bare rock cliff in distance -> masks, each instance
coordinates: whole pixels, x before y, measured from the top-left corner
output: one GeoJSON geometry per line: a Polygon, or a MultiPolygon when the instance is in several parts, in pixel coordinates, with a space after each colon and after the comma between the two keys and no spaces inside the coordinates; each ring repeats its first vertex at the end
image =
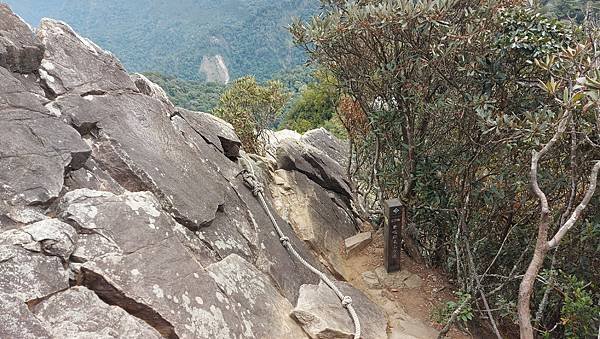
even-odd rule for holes
{"type": "MultiPolygon", "coordinates": [[[[59,21],[44,19],[35,33],[5,5],[0,4],[0,338],[302,338],[320,336],[320,327],[306,319],[307,310],[319,308],[309,292],[319,286],[318,278],[292,258],[282,247],[264,210],[241,179],[240,141],[229,124],[208,114],[175,108],[160,88],[140,75],[129,75],[116,58],[59,21]],[[294,307],[305,309],[300,322],[294,307]]],[[[279,145],[274,158],[253,163],[269,183],[268,202],[287,219],[276,218],[293,244],[308,261],[338,277],[345,275],[337,269],[339,239],[355,234],[361,225],[352,207],[350,188],[334,149],[321,151],[302,140],[289,140],[279,145]]],[[[383,312],[357,290],[346,284],[344,290],[367,307],[357,306],[366,338],[385,337],[383,312]]],[[[345,309],[333,306],[325,321],[339,321],[334,333],[352,333],[345,309]]],[[[324,136],[312,135],[313,144],[324,136]]]]}

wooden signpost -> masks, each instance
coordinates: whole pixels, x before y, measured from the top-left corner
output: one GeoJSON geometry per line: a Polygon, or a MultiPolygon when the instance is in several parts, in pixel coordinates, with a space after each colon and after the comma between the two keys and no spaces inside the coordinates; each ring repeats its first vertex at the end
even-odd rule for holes
{"type": "Polygon", "coordinates": [[[385,213],[384,236],[384,265],[388,273],[394,272],[400,270],[400,259],[402,240],[401,235],[402,219],[405,215],[404,211],[404,207],[399,199],[393,199],[385,201],[385,213]]]}

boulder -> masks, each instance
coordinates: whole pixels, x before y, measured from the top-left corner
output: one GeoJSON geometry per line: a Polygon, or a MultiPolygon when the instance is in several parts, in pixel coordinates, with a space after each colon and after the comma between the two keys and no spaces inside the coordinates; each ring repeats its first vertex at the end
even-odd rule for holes
{"type": "Polygon", "coordinates": [[[177,114],[188,123],[193,130],[204,138],[206,142],[212,145],[229,158],[238,158],[241,146],[241,142],[239,138],[235,133],[233,126],[227,122],[217,117],[207,113],[190,111],[181,108],[177,108],[177,114]]]}
{"type": "Polygon", "coordinates": [[[43,320],[45,326],[54,338],[133,338],[162,338],[158,332],[143,321],[129,314],[119,307],[106,304],[92,291],[84,287],[77,286],[56,294],[34,306],[33,313],[39,318],[43,320]]]}
{"type": "Polygon", "coordinates": [[[158,85],[153,82],[143,75],[139,73],[135,73],[129,76],[133,82],[134,82],[137,88],[141,93],[149,96],[160,101],[169,106],[174,107],[167,95],[165,91],[158,85]]]}
{"type": "Polygon", "coordinates": [[[339,139],[324,128],[320,127],[306,132],[303,134],[301,140],[318,149],[345,168],[348,165],[349,149],[348,143],[339,139]]]}
{"type": "Polygon", "coordinates": [[[350,200],[353,195],[350,181],[347,177],[344,168],[338,163],[316,148],[298,140],[288,138],[281,141],[278,146],[276,152],[276,156],[278,168],[290,171],[297,171],[304,174],[314,182],[323,187],[339,194],[350,200]]]}
{"type": "Polygon", "coordinates": [[[29,235],[34,241],[39,243],[41,251],[46,254],[57,256],[66,262],[74,251],[77,240],[77,233],[73,227],[56,219],[45,219],[23,227],[21,230],[29,235]]]}
{"type": "MultiPolygon", "coordinates": [[[[305,331],[311,338],[328,339],[353,339],[354,325],[347,311],[342,305],[335,293],[324,283],[320,281],[319,285],[303,285],[301,289],[297,304],[292,314],[302,326],[305,331]]],[[[335,284],[344,295],[350,296],[361,325],[361,339],[376,339],[387,338],[387,322],[384,311],[361,292],[353,288],[347,283],[339,282],[335,284]]]]}
{"type": "Polygon", "coordinates": [[[70,26],[63,22],[44,18],[41,22],[36,34],[45,47],[45,51],[39,72],[46,86],[54,96],[59,96],[68,92],[76,94],[95,93],[101,93],[118,90],[139,91],[124,69],[120,62],[111,54],[105,51],[89,40],[80,36],[70,26]]]}
{"type": "Polygon", "coordinates": [[[11,11],[7,4],[0,3],[0,67],[4,67],[13,72],[26,73],[32,73],[38,69],[44,53],[44,47],[34,35],[27,23],[11,11]]]}

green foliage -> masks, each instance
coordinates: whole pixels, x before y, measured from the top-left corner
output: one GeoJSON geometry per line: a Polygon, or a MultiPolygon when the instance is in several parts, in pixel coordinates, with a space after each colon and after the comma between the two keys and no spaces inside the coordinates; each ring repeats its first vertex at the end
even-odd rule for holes
{"type": "Polygon", "coordinates": [[[563,275],[563,281],[560,285],[563,293],[563,304],[561,310],[561,323],[564,328],[564,333],[565,337],[570,339],[581,338],[591,338],[598,334],[598,326],[600,322],[600,305],[594,301],[594,297],[590,290],[590,285],[580,280],[574,275],[563,275]]]}
{"type": "Polygon", "coordinates": [[[143,73],[148,79],[156,83],[165,90],[170,99],[176,106],[188,109],[193,111],[210,112],[217,106],[219,98],[227,86],[215,83],[207,83],[199,81],[185,80],[170,76],[165,76],[159,73],[153,72],[143,73]]]}
{"type": "Polygon", "coordinates": [[[310,83],[314,82],[314,74],[315,72],[313,68],[304,66],[303,65],[280,71],[273,75],[272,80],[280,81],[287,89],[293,93],[298,94],[301,90],[303,88],[310,83]]]}
{"type": "Polygon", "coordinates": [[[254,77],[243,77],[233,82],[225,91],[222,95],[217,106],[214,111],[215,115],[219,116],[232,124],[242,143],[245,150],[252,153],[262,154],[261,136],[267,128],[272,128],[281,115],[284,106],[289,98],[290,94],[286,92],[282,84],[277,81],[270,81],[263,85],[258,84],[254,77]]]}
{"type": "Polygon", "coordinates": [[[303,87],[297,97],[292,101],[290,109],[286,113],[285,117],[280,126],[281,127],[295,130],[300,133],[322,126],[326,123],[331,127],[335,126],[334,118],[339,98],[339,95],[333,79],[325,73],[321,72],[316,74],[315,81],[303,87]]]}
{"type": "Polygon", "coordinates": [[[556,53],[571,45],[574,39],[573,30],[569,25],[554,18],[548,17],[530,8],[522,8],[515,10],[508,10],[501,13],[500,20],[501,31],[497,43],[499,48],[504,48],[514,52],[523,54],[523,57],[532,59],[543,57],[552,53],[556,53]]]}
{"type": "Polygon", "coordinates": [[[468,322],[474,319],[474,313],[470,303],[471,295],[460,291],[455,292],[457,299],[456,301],[448,301],[441,305],[433,311],[432,316],[434,321],[440,323],[444,323],[448,322],[453,312],[455,312],[462,304],[466,302],[465,306],[461,309],[457,316],[457,319],[465,328],[468,322]]]}

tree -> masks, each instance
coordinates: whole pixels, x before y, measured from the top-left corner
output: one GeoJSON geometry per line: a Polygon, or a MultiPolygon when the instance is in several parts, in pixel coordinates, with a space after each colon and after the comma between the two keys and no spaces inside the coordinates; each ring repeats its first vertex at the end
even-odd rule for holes
{"type": "Polygon", "coordinates": [[[331,132],[340,131],[336,126],[335,118],[337,106],[339,101],[339,92],[334,82],[335,78],[325,72],[315,72],[314,81],[309,83],[301,89],[299,95],[292,101],[291,106],[281,123],[281,127],[292,129],[300,133],[319,127],[324,126],[335,129],[331,132]]]}
{"type": "MultiPolygon", "coordinates": [[[[542,88],[551,95],[557,104],[557,112],[555,122],[556,130],[549,141],[538,151],[533,151],[531,162],[530,180],[533,190],[539,201],[541,211],[536,243],[532,259],[520,285],[519,292],[519,321],[522,338],[533,339],[534,335],[531,320],[530,301],[535,281],[549,250],[557,247],[569,230],[571,230],[589,204],[595,192],[600,168],[600,157],[593,159],[586,190],[576,189],[580,184],[577,177],[577,168],[583,165],[579,156],[581,146],[578,139],[588,140],[594,136],[600,136],[600,112],[598,108],[600,96],[600,80],[597,66],[599,61],[590,44],[586,45],[579,44],[574,48],[568,48],[557,56],[547,57],[545,61],[535,61],[538,65],[552,74],[552,80],[541,84],[542,88]],[[552,226],[556,222],[546,194],[539,184],[539,169],[541,160],[550,156],[551,152],[558,153],[557,145],[565,135],[570,136],[570,170],[571,190],[566,207],[559,218],[557,230],[551,232],[552,226]],[[599,125],[593,128],[594,120],[599,125]],[[575,206],[578,197],[581,201],[575,206]],[[550,232],[554,233],[549,240],[550,232]]],[[[598,146],[593,141],[591,146],[598,146]]]]}
{"type": "Polygon", "coordinates": [[[222,95],[217,106],[214,111],[215,115],[219,116],[232,124],[241,140],[245,150],[252,153],[262,153],[263,149],[260,140],[265,130],[274,127],[274,125],[281,115],[283,108],[290,96],[284,89],[282,84],[277,81],[270,81],[263,85],[258,84],[254,77],[247,76],[234,81],[225,91],[222,95]]]}
{"type": "MultiPolygon", "coordinates": [[[[519,280],[529,267],[523,259],[535,253],[532,243],[539,231],[538,196],[531,193],[531,152],[542,148],[555,133],[563,110],[555,98],[537,84],[559,79],[533,62],[555,56],[579,44],[594,43],[597,39],[584,36],[579,26],[547,16],[517,1],[434,0],[430,1],[323,1],[323,13],[307,22],[297,21],[290,27],[296,42],[305,48],[312,62],[333,74],[342,93],[339,109],[341,119],[354,146],[351,173],[371,212],[377,214],[382,200],[399,195],[408,211],[408,221],[403,226],[404,247],[412,257],[443,268],[454,276],[465,298],[454,314],[459,314],[461,307],[475,305],[487,319],[497,336],[501,337],[497,320],[510,326],[513,316],[526,323],[525,315],[517,311],[519,280]]],[[[592,104],[584,115],[577,114],[575,133],[577,137],[576,168],[570,171],[570,143],[561,138],[543,158],[538,180],[553,208],[551,218],[567,212],[571,194],[580,201],[584,198],[590,173],[580,165],[600,158],[598,127],[600,121],[592,118],[599,108],[592,104]],[[573,195],[572,180],[576,183],[573,195]]],[[[600,261],[596,250],[600,232],[589,232],[573,227],[562,239],[570,251],[554,252],[552,262],[541,260],[542,275],[564,270],[580,279],[600,280],[600,261]],[[593,264],[589,271],[571,264],[584,258],[593,264]]],[[[567,329],[560,318],[562,298],[550,277],[540,286],[533,285],[532,302],[539,304],[534,323],[537,330],[559,336],[567,329]]],[[[600,204],[592,199],[586,213],[581,213],[577,222],[595,230],[600,217],[595,211],[600,204]]],[[[590,72],[598,69],[591,53],[590,72]]],[[[580,74],[575,68],[563,74],[580,74]]]]}

